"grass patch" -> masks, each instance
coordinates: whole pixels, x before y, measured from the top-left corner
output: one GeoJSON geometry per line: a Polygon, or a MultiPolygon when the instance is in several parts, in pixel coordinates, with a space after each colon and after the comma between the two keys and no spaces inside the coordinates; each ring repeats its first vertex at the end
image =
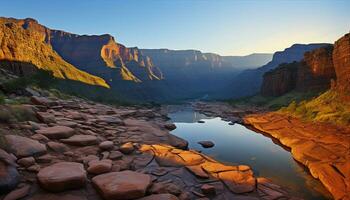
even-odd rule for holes
{"type": "Polygon", "coordinates": [[[295,102],[290,103],[289,105],[280,109],[279,112],[287,114],[300,118],[311,121],[320,122],[326,122],[343,125],[350,125],[350,103],[342,101],[341,99],[335,91],[329,90],[320,95],[320,96],[309,101],[295,102]]]}
{"type": "Polygon", "coordinates": [[[22,105],[1,105],[0,108],[0,123],[12,123],[28,121],[37,121],[36,115],[32,108],[33,107],[22,105]]]}
{"type": "Polygon", "coordinates": [[[283,107],[285,107],[289,105],[293,102],[298,103],[307,100],[311,99],[314,97],[319,95],[320,93],[319,91],[301,92],[293,91],[279,97],[268,97],[260,95],[251,96],[233,100],[229,100],[228,102],[233,105],[254,106],[260,107],[264,107],[273,110],[277,110],[283,107]]]}

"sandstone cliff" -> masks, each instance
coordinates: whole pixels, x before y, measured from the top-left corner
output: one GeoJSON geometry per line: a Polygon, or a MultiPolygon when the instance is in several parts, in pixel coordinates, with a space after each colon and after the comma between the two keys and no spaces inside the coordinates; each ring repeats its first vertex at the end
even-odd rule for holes
{"type": "Polygon", "coordinates": [[[103,86],[104,87],[109,87],[103,79],[80,70],[67,62],[55,52],[47,42],[47,37],[48,31],[41,26],[37,24],[35,20],[31,19],[22,20],[18,20],[10,18],[0,18],[0,61],[0,65],[5,68],[10,69],[18,74],[23,75],[33,72],[38,68],[43,70],[52,71],[54,76],[58,78],[79,81],[87,84],[103,86]]]}
{"type": "Polygon", "coordinates": [[[333,62],[337,78],[336,87],[338,93],[348,100],[350,99],[350,33],[348,33],[341,38],[337,41],[336,41],[334,45],[333,58],[333,62]]]}
{"type": "Polygon", "coordinates": [[[283,63],[289,63],[302,60],[305,52],[330,44],[320,43],[314,44],[295,44],[288,48],[282,51],[276,52],[273,56],[272,61],[263,66],[256,69],[245,70],[233,78],[231,85],[231,89],[233,97],[240,97],[252,95],[259,93],[262,85],[264,73],[269,71],[277,67],[283,63]]]}
{"type": "MultiPolygon", "coordinates": [[[[60,57],[61,61],[50,61],[57,63],[63,61],[82,70],[95,75],[101,77],[110,82],[117,80],[127,80],[137,82],[141,82],[144,80],[159,80],[163,78],[163,76],[159,68],[155,67],[149,57],[143,55],[138,48],[128,48],[121,44],[117,43],[113,37],[107,34],[101,35],[79,35],[58,30],[52,30],[40,24],[35,20],[30,18],[19,20],[11,18],[1,18],[3,23],[10,23],[14,24],[25,32],[31,32],[35,41],[39,41],[50,48],[50,51],[55,53],[56,57],[60,57]]],[[[54,75],[59,76],[57,70],[54,75]]],[[[17,37],[16,41],[20,41],[17,37]]],[[[26,40],[31,40],[27,38],[26,40]]]]}
{"type": "Polygon", "coordinates": [[[263,83],[261,89],[261,94],[265,96],[280,96],[287,93],[292,90],[302,91],[323,90],[329,89],[331,86],[331,80],[336,78],[334,69],[332,55],[333,49],[334,48],[330,45],[307,52],[306,52],[302,61],[289,64],[282,65],[279,67],[264,74],[263,83]]]}
{"type": "Polygon", "coordinates": [[[117,80],[119,79],[140,82],[143,80],[159,80],[163,78],[162,74],[157,67],[155,67],[149,57],[145,56],[136,48],[128,48],[123,45],[117,43],[113,37],[107,34],[101,35],[79,35],[57,30],[50,30],[50,35],[48,41],[57,52],[66,60],[79,68],[100,76],[106,78],[106,73],[108,72],[112,73],[109,80],[117,80]],[[107,68],[115,69],[114,70],[106,69],[107,68]]]}

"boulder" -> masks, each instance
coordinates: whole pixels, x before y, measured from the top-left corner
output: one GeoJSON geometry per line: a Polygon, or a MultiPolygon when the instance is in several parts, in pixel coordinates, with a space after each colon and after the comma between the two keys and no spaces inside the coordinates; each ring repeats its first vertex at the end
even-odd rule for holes
{"type": "Polygon", "coordinates": [[[37,118],[42,122],[49,124],[50,123],[55,123],[56,121],[55,116],[53,114],[45,112],[37,112],[36,115],[37,113],[37,118]]]}
{"type": "Polygon", "coordinates": [[[88,135],[75,135],[65,139],[64,139],[59,140],[63,143],[75,146],[88,146],[97,144],[97,138],[96,136],[88,135]]]}
{"type": "Polygon", "coordinates": [[[50,127],[39,129],[41,130],[36,130],[36,133],[41,134],[51,139],[58,139],[67,138],[73,135],[75,131],[71,128],[66,126],[52,126],[54,127],[50,127]]]}
{"type": "Polygon", "coordinates": [[[167,130],[172,130],[176,129],[176,125],[172,123],[168,123],[164,125],[164,128],[169,129],[167,130]]]}
{"type": "Polygon", "coordinates": [[[24,167],[28,167],[31,166],[35,164],[35,160],[34,157],[24,157],[26,158],[22,158],[17,161],[18,164],[24,167]]]}
{"type": "Polygon", "coordinates": [[[87,171],[92,174],[100,174],[110,172],[112,168],[112,160],[106,159],[102,159],[104,160],[93,160],[88,163],[89,167],[88,167],[87,171]]]}
{"type": "Polygon", "coordinates": [[[182,193],[182,189],[180,187],[173,183],[165,182],[159,182],[157,183],[153,183],[150,189],[149,190],[150,193],[157,194],[169,193],[177,196],[181,194],[182,193]]]}
{"type": "Polygon", "coordinates": [[[5,196],[3,200],[14,200],[21,199],[28,195],[30,191],[30,185],[25,185],[22,187],[12,191],[8,194],[5,196]]]}
{"type": "Polygon", "coordinates": [[[172,134],[168,134],[168,143],[172,146],[180,149],[187,150],[188,148],[188,142],[185,140],[172,134]]]}
{"type": "Polygon", "coordinates": [[[104,141],[103,143],[102,141],[99,145],[99,148],[102,150],[109,150],[113,149],[114,145],[115,144],[111,141],[104,141]]]}
{"type": "Polygon", "coordinates": [[[201,192],[202,190],[203,194],[208,195],[215,195],[216,193],[216,188],[214,186],[207,184],[205,184],[201,186],[201,192]]]}
{"type": "Polygon", "coordinates": [[[215,144],[211,141],[199,141],[198,144],[199,144],[203,147],[206,148],[210,148],[214,146],[215,144]]]}
{"type": "Polygon", "coordinates": [[[11,190],[15,188],[19,182],[20,180],[20,176],[16,168],[16,165],[14,161],[13,157],[6,152],[1,149],[0,150],[0,194],[11,190]]]}
{"type": "Polygon", "coordinates": [[[94,185],[105,200],[126,200],[140,198],[144,196],[148,187],[150,186],[151,182],[151,177],[148,175],[127,170],[128,171],[114,172],[108,173],[96,176],[92,180],[94,185]]]}
{"type": "Polygon", "coordinates": [[[42,144],[37,141],[24,137],[16,135],[5,135],[5,138],[8,145],[10,149],[10,152],[14,154],[18,157],[36,156],[45,154],[47,150],[45,145],[42,144]]]}
{"type": "Polygon", "coordinates": [[[108,158],[112,160],[115,160],[119,159],[123,157],[123,154],[119,151],[111,151],[108,158]]]}
{"type": "Polygon", "coordinates": [[[58,192],[70,189],[75,189],[83,187],[86,183],[86,172],[83,165],[79,163],[71,162],[60,162],[44,168],[40,170],[37,176],[40,184],[42,188],[51,192],[58,192]]]}
{"type": "Polygon", "coordinates": [[[47,145],[50,149],[58,153],[62,153],[68,151],[69,151],[69,147],[62,143],[56,142],[48,142],[47,145]]]}

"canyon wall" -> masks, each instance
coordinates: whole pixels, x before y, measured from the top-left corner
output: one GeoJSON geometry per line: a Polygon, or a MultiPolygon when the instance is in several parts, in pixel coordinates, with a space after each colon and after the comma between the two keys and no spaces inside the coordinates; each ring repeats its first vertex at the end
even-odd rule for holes
{"type": "Polygon", "coordinates": [[[240,97],[254,95],[260,92],[263,82],[263,74],[277,67],[283,63],[290,63],[295,61],[299,61],[303,59],[304,53],[321,47],[329,45],[325,43],[317,43],[315,44],[295,44],[290,47],[285,49],[286,50],[276,52],[273,56],[272,61],[263,66],[256,69],[245,70],[237,75],[233,80],[230,85],[233,97],[240,97]]]}
{"type": "Polygon", "coordinates": [[[11,70],[19,75],[25,75],[30,74],[36,71],[35,69],[41,69],[52,72],[55,77],[63,79],[68,79],[81,82],[92,85],[97,85],[105,87],[109,87],[107,83],[103,79],[80,70],[64,60],[60,55],[55,52],[47,42],[47,30],[41,26],[37,24],[35,20],[31,19],[22,20],[18,20],[10,18],[0,18],[0,66],[11,70]],[[35,26],[31,26],[26,22],[35,23],[35,26]]]}
{"type": "Polygon", "coordinates": [[[141,53],[138,48],[128,48],[123,45],[116,42],[114,38],[110,34],[98,35],[79,35],[57,30],[51,30],[48,42],[52,45],[53,49],[59,53],[65,60],[82,69],[110,80],[126,80],[138,82],[149,80],[159,80],[163,78],[162,74],[158,68],[154,66],[150,58],[141,53]]]}
{"type": "Polygon", "coordinates": [[[325,90],[331,88],[331,80],[336,78],[336,76],[332,58],[333,52],[333,46],[329,45],[329,46],[322,47],[309,52],[306,52],[302,61],[288,64],[281,65],[279,67],[264,74],[262,87],[261,88],[261,94],[265,96],[280,96],[294,90],[303,92],[310,91],[325,90]]]}
{"type": "Polygon", "coordinates": [[[336,41],[334,45],[333,55],[333,62],[337,78],[336,87],[338,93],[342,95],[342,97],[346,99],[346,100],[350,100],[350,33],[348,33],[341,38],[337,41],[336,41]]]}

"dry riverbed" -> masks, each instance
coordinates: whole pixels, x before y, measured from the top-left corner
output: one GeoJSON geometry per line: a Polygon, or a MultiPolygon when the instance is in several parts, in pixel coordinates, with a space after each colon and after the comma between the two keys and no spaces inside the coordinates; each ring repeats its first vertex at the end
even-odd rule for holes
{"type": "Polygon", "coordinates": [[[120,107],[116,108],[79,99],[68,100],[50,99],[42,97],[34,97],[30,105],[21,105],[30,110],[33,116],[32,120],[19,123],[1,123],[1,133],[2,149],[0,149],[0,198],[5,200],[22,199],[43,199],[92,200],[104,199],[108,200],[123,199],[141,199],[146,200],[157,199],[239,199],[244,200],[267,199],[295,199],[288,193],[288,189],[281,187],[262,177],[255,177],[250,167],[245,165],[232,166],[220,163],[196,151],[187,149],[187,141],[170,134],[169,130],[175,128],[173,124],[169,124],[166,117],[159,108],[147,109],[139,107],[120,107]]]}

